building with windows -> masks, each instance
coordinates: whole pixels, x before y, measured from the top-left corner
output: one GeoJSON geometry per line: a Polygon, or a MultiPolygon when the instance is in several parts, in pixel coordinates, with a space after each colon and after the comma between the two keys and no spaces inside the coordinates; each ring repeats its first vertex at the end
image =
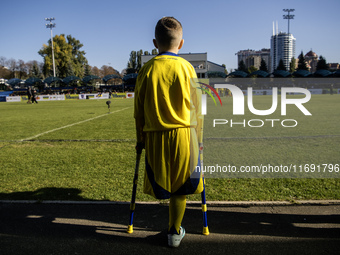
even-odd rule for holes
{"type": "Polygon", "coordinates": [[[277,32],[271,36],[271,43],[270,54],[271,64],[269,70],[270,72],[274,72],[277,67],[278,66],[281,59],[282,59],[287,71],[289,71],[290,67],[290,63],[292,58],[295,57],[295,50],[296,40],[292,34],[290,34],[282,32],[278,33],[277,32]]]}
{"type": "Polygon", "coordinates": [[[329,70],[331,71],[335,71],[339,69],[340,69],[340,67],[339,63],[328,63],[329,70]]]}
{"type": "MultiPolygon", "coordinates": [[[[215,63],[211,62],[207,60],[207,53],[186,53],[182,54],[177,54],[181,57],[185,59],[192,64],[195,69],[198,78],[208,78],[208,72],[220,72],[224,73],[225,69],[222,65],[219,65],[215,63]]],[[[142,55],[141,58],[142,66],[151,59],[157,55],[142,55]]]]}
{"type": "Polygon", "coordinates": [[[262,58],[266,63],[268,70],[270,66],[270,49],[263,48],[263,49],[257,51],[248,49],[249,50],[241,50],[234,55],[237,55],[238,63],[238,64],[242,61],[243,61],[247,69],[251,66],[253,66],[258,69],[260,68],[262,58]]]}

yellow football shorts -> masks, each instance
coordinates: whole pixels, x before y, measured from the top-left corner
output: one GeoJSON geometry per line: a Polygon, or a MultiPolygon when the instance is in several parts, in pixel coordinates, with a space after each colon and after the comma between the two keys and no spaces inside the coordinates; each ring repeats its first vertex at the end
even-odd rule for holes
{"type": "Polygon", "coordinates": [[[146,132],[145,161],[146,162],[144,184],[144,193],[148,194],[158,199],[168,199],[172,194],[179,195],[183,195],[201,193],[203,190],[203,185],[202,176],[200,172],[200,164],[198,143],[195,128],[179,128],[166,131],[146,132]]]}

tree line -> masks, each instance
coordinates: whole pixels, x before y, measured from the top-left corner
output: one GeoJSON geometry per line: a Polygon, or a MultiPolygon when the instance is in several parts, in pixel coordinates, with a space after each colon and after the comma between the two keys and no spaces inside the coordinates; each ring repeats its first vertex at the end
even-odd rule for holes
{"type": "MultiPolygon", "coordinates": [[[[96,66],[90,66],[86,57],[86,52],[82,50],[83,44],[78,40],[70,35],[61,34],[53,36],[53,47],[56,73],[56,77],[63,78],[70,76],[76,76],[82,79],[84,77],[90,75],[94,75],[102,78],[107,75],[112,74],[121,76],[119,71],[108,65],[104,65],[99,68],[96,66]]],[[[34,60],[26,62],[22,60],[8,59],[0,55],[0,78],[9,79],[13,78],[26,79],[29,77],[35,77],[40,79],[44,79],[53,75],[53,70],[52,47],[51,39],[49,39],[47,44],[43,44],[42,48],[38,51],[39,55],[43,58],[42,62],[34,60]]],[[[150,55],[149,51],[138,50],[140,51],[131,51],[125,72],[128,74],[138,72],[141,67],[141,55],[150,55]]],[[[153,49],[151,54],[158,54],[157,49],[153,49]]]]}
{"type": "MultiPolygon", "coordinates": [[[[45,69],[43,62],[39,62],[35,60],[31,61],[24,62],[22,59],[16,60],[12,58],[7,60],[4,56],[0,56],[0,78],[9,79],[14,78],[18,78],[23,80],[31,77],[35,77],[40,79],[44,79],[48,77],[54,75],[46,75],[43,70],[45,69]]],[[[88,75],[94,75],[102,78],[107,75],[112,74],[120,75],[119,71],[108,65],[104,65],[99,68],[96,66],[91,67],[89,65],[84,68],[84,73],[76,75],[76,73],[68,72],[63,75],[58,71],[56,77],[63,78],[73,75],[82,78],[88,75]]]]}
{"type": "Polygon", "coordinates": [[[20,59],[16,60],[12,58],[7,60],[4,56],[0,56],[0,78],[9,79],[14,78],[25,79],[29,77],[40,77],[41,75],[41,71],[43,68],[43,63],[35,60],[26,62],[20,59]]]}
{"type": "Polygon", "coordinates": [[[144,55],[156,55],[158,54],[158,50],[155,48],[154,48],[151,53],[151,54],[147,51],[142,52],[144,51],[142,49],[138,51],[131,51],[129,60],[127,64],[127,73],[135,73],[139,71],[142,65],[141,60],[141,56],[144,55]]]}

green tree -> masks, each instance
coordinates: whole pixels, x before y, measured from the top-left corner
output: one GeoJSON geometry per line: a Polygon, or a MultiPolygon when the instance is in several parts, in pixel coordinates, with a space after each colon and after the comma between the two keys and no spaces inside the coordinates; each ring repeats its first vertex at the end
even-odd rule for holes
{"type": "MultiPolygon", "coordinates": [[[[127,64],[127,74],[132,73],[138,72],[140,69],[142,65],[142,63],[141,58],[143,54],[143,50],[141,49],[138,51],[131,51],[129,60],[127,64]]],[[[157,55],[158,53],[157,49],[153,49],[152,51],[152,55],[157,55]]],[[[151,54],[147,51],[144,51],[144,55],[149,55],[151,54]]]]}
{"type": "Polygon", "coordinates": [[[264,59],[262,58],[261,57],[261,62],[259,70],[263,71],[268,72],[268,68],[266,63],[264,59]]]}
{"type": "Polygon", "coordinates": [[[287,70],[282,59],[280,59],[279,64],[276,69],[276,70],[280,70],[287,71],[287,70]]]}
{"type": "Polygon", "coordinates": [[[289,71],[290,73],[294,73],[296,70],[296,60],[293,56],[290,63],[290,67],[289,71]]]}
{"type": "Polygon", "coordinates": [[[308,72],[308,69],[305,58],[303,54],[303,52],[302,50],[298,58],[299,59],[298,62],[298,70],[307,70],[308,72]]]}
{"type": "Polygon", "coordinates": [[[85,65],[84,76],[87,76],[92,75],[91,67],[87,64],[85,65]]]}
{"type": "Polygon", "coordinates": [[[222,66],[224,69],[224,73],[227,74],[228,74],[228,72],[225,64],[222,64],[222,66]]]}
{"type": "Polygon", "coordinates": [[[324,57],[320,55],[319,59],[317,63],[316,70],[323,70],[321,69],[328,70],[329,68],[329,67],[327,63],[325,58],[324,57]]]}
{"type": "Polygon", "coordinates": [[[239,63],[238,67],[238,71],[248,72],[248,71],[243,60],[242,59],[239,63]]]}
{"type": "Polygon", "coordinates": [[[137,72],[141,69],[142,64],[141,57],[143,55],[143,51],[141,50],[137,52],[137,68],[136,66],[137,72]]]}
{"type": "Polygon", "coordinates": [[[157,55],[158,54],[158,50],[155,48],[153,49],[151,54],[153,55],[157,55]]]}
{"type": "MultiPolygon", "coordinates": [[[[87,64],[87,60],[85,57],[85,52],[79,49],[84,46],[77,40],[70,35],[68,35],[66,39],[64,34],[59,35],[55,35],[53,38],[54,53],[56,72],[56,76],[63,78],[67,77],[71,74],[79,77],[80,78],[84,78],[85,65],[87,64]]],[[[46,77],[52,75],[53,73],[52,53],[51,40],[48,40],[48,45],[44,44],[42,48],[38,52],[44,59],[43,73],[46,77]]]]}
{"type": "Polygon", "coordinates": [[[131,51],[129,60],[127,66],[128,69],[135,69],[136,71],[137,65],[137,55],[136,51],[131,51]]]}
{"type": "Polygon", "coordinates": [[[79,77],[82,78],[84,77],[85,69],[85,68],[88,63],[88,62],[85,56],[85,51],[80,50],[83,46],[83,44],[78,40],[70,35],[67,35],[67,40],[69,45],[70,44],[72,47],[72,61],[71,65],[72,65],[74,71],[74,75],[79,77]]]}
{"type": "Polygon", "coordinates": [[[35,61],[29,61],[27,64],[28,71],[28,75],[29,77],[33,77],[42,79],[43,78],[42,73],[39,66],[38,62],[34,60],[35,61]]]}
{"type": "Polygon", "coordinates": [[[249,74],[250,73],[254,72],[258,70],[256,67],[252,65],[252,67],[251,65],[248,69],[249,74]]]}
{"type": "Polygon", "coordinates": [[[77,76],[74,69],[75,69],[73,64],[72,61],[69,61],[67,64],[66,72],[64,73],[66,73],[66,77],[71,76],[77,76]]]}

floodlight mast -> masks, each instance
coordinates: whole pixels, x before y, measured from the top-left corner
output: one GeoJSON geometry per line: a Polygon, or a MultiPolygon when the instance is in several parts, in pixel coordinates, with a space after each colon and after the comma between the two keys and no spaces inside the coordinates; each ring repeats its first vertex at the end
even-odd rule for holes
{"type": "Polygon", "coordinates": [[[51,34],[51,39],[52,53],[53,69],[53,76],[56,77],[55,70],[55,65],[54,54],[53,39],[52,32],[52,28],[53,28],[57,25],[54,23],[52,23],[52,20],[55,20],[54,16],[53,18],[45,18],[45,20],[51,22],[47,24],[46,23],[46,28],[50,28],[51,34]]]}
{"type": "Polygon", "coordinates": [[[294,16],[296,15],[290,15],[290,12],[294,12],[296,10],[294,9],[283,9],[284,12],[288,12],[288,15],[283,15],[283,16],[284,19],[288,19],[288,34],[290,34],[290,19],[294,19],[294,16]]]}

